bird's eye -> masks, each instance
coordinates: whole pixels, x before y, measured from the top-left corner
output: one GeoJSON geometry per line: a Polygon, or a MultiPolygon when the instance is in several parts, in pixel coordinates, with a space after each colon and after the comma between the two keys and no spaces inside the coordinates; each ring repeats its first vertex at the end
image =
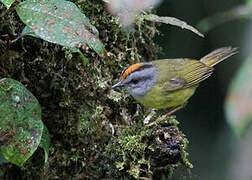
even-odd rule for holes
{"type": "Polygon", "coordinates": [[[131,82],[131,83],[136,84],[140,81],[137,79],[133,79],[131,82]]]}

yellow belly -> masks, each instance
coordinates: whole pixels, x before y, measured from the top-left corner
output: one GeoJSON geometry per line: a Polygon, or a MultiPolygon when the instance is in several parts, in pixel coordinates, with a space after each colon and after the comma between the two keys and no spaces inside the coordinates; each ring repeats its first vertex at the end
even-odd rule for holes
{"type": "Polygon", "coordinates": [[[157,109],[162,109],[166,108],[173,107],[185,104],[189,98],[193,95],[198,85],[196,85],[188,88],[177,90],[169,92],[164,91],[163,88],[157,86],[153,86],[151,90],[142,98],[136,98],[137,100],[145,106],[150,107],[157,109]]]}

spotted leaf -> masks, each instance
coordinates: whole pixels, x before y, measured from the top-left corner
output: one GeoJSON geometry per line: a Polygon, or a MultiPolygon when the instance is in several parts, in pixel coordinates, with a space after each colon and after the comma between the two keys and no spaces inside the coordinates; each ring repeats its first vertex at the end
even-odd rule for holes
{"type": "Polygon", "coordinates": [[[99,34],[97,29],[92,25],[87,17],[82,13],[79,10],[75,4],[71,2],[63,0],[32,0],[26,1],[20,3],[16,9],[20,19],[35,33],[30,35],[39,37],[49,42],[55,43],[64,46],[73,48],[77,48],[84,47],[87,45],[93,49],[97,53],[102,57],[106,57],[106,52],[103,43],[98,39],[99,34]]]}
{"type": "Polygon", "coordinates": [[[37,148],[40,142],[43,130],[43,124],[41,120],[41,109],[40,105],[35,97],[19,82],[15,80],[9,78],[5,78],[0,80],[0,142],[0,150],[6,160],[21,167],[33,154],[37,148]]]}

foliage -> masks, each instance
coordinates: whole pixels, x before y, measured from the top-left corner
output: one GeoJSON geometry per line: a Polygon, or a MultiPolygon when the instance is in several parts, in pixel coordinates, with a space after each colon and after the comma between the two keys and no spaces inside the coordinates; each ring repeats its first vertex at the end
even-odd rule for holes
{"type": "Polygon", "coordinates": [[[50,135],[48,130],[46,126],[44,126],[42,134],[41,141],[39,145],[39,147],[43,148],[44,149],[45,163],[48,161],[49,152],[50,144],[50,135]]]}
{"type": "MultiPolygon", "coordinates": [[[[86,43],[90,47],[101,56],[105,58],[106,54],[103,43],[98,38],[99,34],[97,29],[92,25],[90,23],[88,18],[83,14],[79,10],[75,4],[71,2],[63,0],[59,1],[55,0],[34,0],[32,1],[25,1],[20,3],[16,9],[17,12],[22,21],[29,27],[24,29],[22,34],[32,34],[31,31],[33,31],[35,36],[43,39],[50,42],[55,43],[71,48],[85,48],[86,43]]],[[[85,64],[87,64],[87,59],[84,59],[85,64]]]]}
{"type": "Polygon", "coordinates": [[[219,25],[238,19],[250,19],[252,14],[251,1],[249,0],[247,0],[247,4],[238,6],[227,11],[223,12],[217,13],[211,16],[205,18],[200,21],[197,26],[199,30],[205,33],[206,33],[212,30],[219,25]]]}
{"type": "Polygon", "coordinates": [[[41,120],[41,109],[39,104],[35,97],[20,83],[12,79],[8,78],[0,79],[0,120],[0,142],[1,146],[0,149],[5,158],[12,163],[21,166],[29,159],[37,148],[40,142],[44,126],[41,120]]]}
{"type": "Polygon", "coordinates": [[[252,122],[252,111],[251,113],[252,105],[251,93],[252,91],[252,81],[250,77],[251,77],[252,71],[252,57],[250,56],[242,65],[234,78],[234,79],[229,89],[229,91],[228,95],[226,99],[225,108],[226,115],[228,119],[228,123],[230,124],[234,131],[237,135],[242,135],[246,133],[248,129],[252,122]]]}
{"type": "Polygon", "coordinates": [[[4,156],[1,152],[0,150],[0,164],[7,163],[10,161],[6,160],[4,156]]]}
{"type": "MultiPolygon", "coordinates": [[[[50,37],[44,41],[36,37],[41,37],[41,27],[34,24],[33,19],[39,20],[39,25],[46,26],[48,31],[58,31],[49,27],[54,20],[62,25],[58,20],[49,16],[49,21],[45,22],[36,15],[53,14],[55,9],[55,1],[50,1],[48,5],[51,9],[47,10],[44,3],[49,1],[40,1],[44,11],[38,7],[38,11],[33,11],[25,6],[38,1],[25,1],[17,5],[17,14],[13,11],[5,11],[4,18],[0,19],[0,31],[8,36],[0,36],[0,77],[11,77],[21,82],[31,91],[38,100],[42,108],[42,118],[50,133],[51,140],[50,157],[45,165],[39,148],[25,164],[23,168],[17,170],[14,165],[1,166],[3,177],[10,176],[15,179],[19,178],[26,179],[30,178],[37,179],[44,177],[51,179],[58,177],[64,179],[96,179],[105,178],[110,179],[114,177],[114,172],[118,172],[115,161],[111,160],[104,151],[118,142],[122,148],[127,154],[134,144],[125,147],[125,140],[129,139],[139,143],[140,147],[135,149],[134,157],[148,157],[140,153],[156,150],[149,144],[146,150],[145,142],[151,143],[152,135],[145,127],[141,127],[145,112],[144,108],[136,104],[130,97],[123,93],[118,93],[110,89],[113,80],[117,76],[119,71],[130,64],[144,60],[147,61],[155,59],[159,49],[153,42],[153,38],[157,32],[155,24],[147,21],[138,21],[134,32],[126,34],[121,31],[121,27],[116,18],[108,14],[102,1],[91,1],[79,0],[74,3],[81,10],[77,13],[83,18],[84,14],[80,12],[85,12],[85,20],[90,21],[90,27],[86,22],[75,25],[103,43],[99,45],[103,51],[95,50],[96,45],[77,38],[76,42],[86,43],[91,49],[87,47],[80,49],[89,61],[86,67],[82,65],[80,57],[75,55],[72,51],[76,46],[63,47],[49,42],[54,42],[50,37]],[[121,131],[125,127],[132,127],[131,134],[114,136],[112,135],[121,131]],[[14,41],[9,41],[22,33],[31,35],[14,41]],[[104,56],[105,48],[110,61],[100,61],[104,56]],[[32,14],[33,20],[29,21],[26,11],[32,14]],[[18,20],[18,15],[24,20],[25,26],[18,20]],[[18,171],[21,177],[14,177],[18,171]]],[[[167,129],[173,135],[165,141],[169,144],[176,137],[181,137],[175,149],[179,149],[179,154],[168,171],[182,164],[186,164],[185,151],[186,140],[181,134],[175,125],[167,129]]],[[[133,166],[130,170],[125,165],[126,174],[118,173],[118,177],[129,177],[129,173],[135,177],[140,176],[138,169],[152,161],[153,155],[145,159],[134,159],[130,156],[124,161],[133,166]]],[[[44,140],[49,143],[48,136],[42,136],[40,147],[44,148],[45,162],[48,155],[48,146],[44,146],[44,140]]],[[[157,172],[164,172],[162,168],[166,169],[169,158],[165,156],[163,164],[153,160],[159,168],[157,172]]],[[[58,1],[68,5],[73,6],[72,2],[58,1]]],[[[61,12],[58,4],[55,12],[61,12]]],[[[65,46],[64,40],[60,39],[60,44],[65,46]]],[[[146,175],[151,176],[151,168],[146,175]]],[[[157,152],[161,153],[161,149],[156,148],[157,152]]],[[[66,18],[66,23],[72,22],[66,18]]],[[[166,152],[171,152],[170,146],[166,152]]],[[[58,34],[62,39],[62,32],[58,34]]]]}
{"type": "Polygon", "coordinates": [[[11,5],[16,1],[14,0],[0,0],[0,2],[2,2],[7,8],[8,9],[9,9],[11,5]]]}
{"type": "Polygon", "coordinates": [[[204,35],[197,30],[197,29],[183,21],[174,17],[161,17],[154,14],[145,14],[147,15],[143,15],[143,18],[150,21],[163,23],[172,25],[180,27],[183,29],[185,29],[189,30],[202,37],[204,37],[204,35]]]}

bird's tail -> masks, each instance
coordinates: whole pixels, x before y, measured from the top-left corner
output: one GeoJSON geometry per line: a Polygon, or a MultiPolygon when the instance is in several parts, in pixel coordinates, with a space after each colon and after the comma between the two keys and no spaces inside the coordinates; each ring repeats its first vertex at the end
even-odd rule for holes
{"type": "Polygon", "coordinates": [[[226,47],[222,47],[224,48],[220,48],[213,51],[202,58],[199,60],[202,62],[207,65],[207,66],[212,67],[229,57],[237,53],[238,53],[238,48],[226,47]]]}

